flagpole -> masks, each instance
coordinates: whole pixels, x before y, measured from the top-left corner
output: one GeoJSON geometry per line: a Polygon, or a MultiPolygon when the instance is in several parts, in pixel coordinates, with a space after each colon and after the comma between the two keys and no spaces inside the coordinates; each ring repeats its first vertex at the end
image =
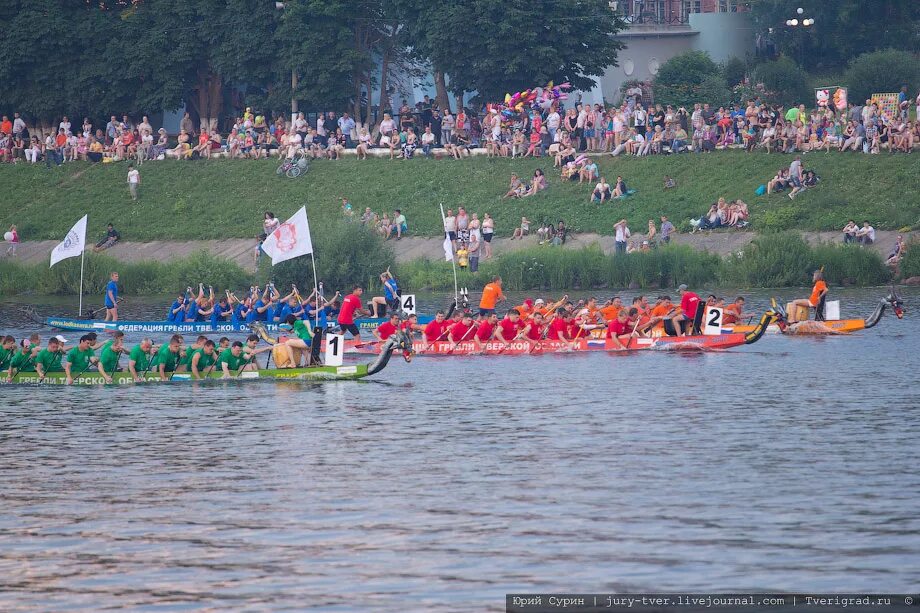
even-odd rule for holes
{"type": "Polygon", "coordinates": [[[311,258],[314,280],[314,294],[316,302],[316,306],[314,318],[314,335],[318,326],[318,316],[320,308],[322,308],[321,298],[318,289],[317,275],[314,255],[311,250],[311,258]]]}
{"type": "MultiPolygon", "coordinates": [[[[456,258],[454,257],[452,252],[451,260],[452,264],[454,281],[455,293],[455,304],[459,304],[458,283],[457,271],[456,266],[456,258]]],[[[449,241],[449,234],[446,228],[446,220],[443,207],[443,203],[440,203],[440,211],[442,219],[442,227],[444,227],[445,235],[449,241]]]]}
{"type": "Polygon", "coordinates": [[[81,273],[80,280],[79,311],[79,317],[83,318],[82,317],[82,295],[84,276],[84,270],[85,248],[81,253],[81,273]]]}

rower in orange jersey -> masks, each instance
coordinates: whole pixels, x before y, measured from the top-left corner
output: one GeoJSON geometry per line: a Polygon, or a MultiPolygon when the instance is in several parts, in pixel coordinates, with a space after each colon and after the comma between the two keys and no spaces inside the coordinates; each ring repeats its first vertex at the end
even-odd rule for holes
{"type": "Polygon", "coordinates": [[[664,321],[674,316],[677,308],[671,301],[670,295],[661,296],[656,306],[652,308],[649,314],[650,319],[646,329],[650,328],[649,332],[651,336],[663,336],[665,333],[665,328],[664,321]]]}
{"type": "Polygon", "coordinates": [[[532,313],[534,309],[534,301],[528,298],[524,300],[523,304],[514,307],[519,313],[522,320],[528,319],[532,313]]]}
{"type": "Polygon", "coordinates": [[[615,320],[620,312],[623,308],[622,300],[619,296],[615,296],[609,302],[599,309],[600,314],[607,323],[615,320]]]}

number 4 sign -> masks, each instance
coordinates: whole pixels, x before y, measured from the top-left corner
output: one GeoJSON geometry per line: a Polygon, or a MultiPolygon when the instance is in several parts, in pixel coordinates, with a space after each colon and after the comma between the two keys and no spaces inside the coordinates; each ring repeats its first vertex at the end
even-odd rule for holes
{"type": "Polygon", "coordinates": [[[414,294],[405,294],[400,297],[400,301],[401,309],[406,315],[411,315],[416,313],[416,302],[414,294]]]}
{"type": "Polygon", "coordinates": [[[722,327],[723,309],[718,307],[706,307],[705,316],[705,325],[703,331],[703,335],[718,335],[722,334],[722,327]]]}
{"type": "Polygon", "coordinates": [[[344,335],[333,335],[326,336],[325,358],[324,363],[328,366],[341,366],[343,362],[344,349],[345,339],[344,335]]]}

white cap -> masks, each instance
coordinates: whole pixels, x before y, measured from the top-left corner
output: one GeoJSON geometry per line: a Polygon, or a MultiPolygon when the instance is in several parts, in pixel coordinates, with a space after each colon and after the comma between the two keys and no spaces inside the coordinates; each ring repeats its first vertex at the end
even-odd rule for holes
{"type": "Polygon", "coordinates": [[[545,303],[544,299],[540,298],[539,298],[537,299],[536,299],[534,304],[545,304],[545,303]]]}
{"type": "Polygon", "coordinates": [[[60,335],[57,335],[53,337],[52,338],[60,342],[61,343],[65,343],[67,342],[65,338],[64,337],[60,335]]]}

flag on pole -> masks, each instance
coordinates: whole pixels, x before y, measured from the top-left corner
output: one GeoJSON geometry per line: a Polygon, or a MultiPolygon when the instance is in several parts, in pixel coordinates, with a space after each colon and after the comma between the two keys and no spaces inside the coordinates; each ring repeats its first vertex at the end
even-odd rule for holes
{"type": "Polygon", "coordinates": [[[446,227],[446,219],[444,213],[443,206],[441,206],[442,225],[443,225],[445,233],[445,239],[443,243],[443,247],[445,255],[445,261],[453,262],[453,245],[446,227]]]}
{"type": "Polygon", "coordinates": [[[52,267],[61,260],[82,255],[85,248],[85,242],[87,221],[88,215],[84,215],[71,229],[66,236],[63,241],[56,246],[51,253],[50,267],[52,267]]]}
{"type": "Polygon", "coordinates": [[[308,220],[305,207],[301,207],[292,217],[282,224],[263,241],[262,248],[266,254],[271,257],[273,266],[281,262],[304,255],[311,254],[313,250],[308,220]]]}

